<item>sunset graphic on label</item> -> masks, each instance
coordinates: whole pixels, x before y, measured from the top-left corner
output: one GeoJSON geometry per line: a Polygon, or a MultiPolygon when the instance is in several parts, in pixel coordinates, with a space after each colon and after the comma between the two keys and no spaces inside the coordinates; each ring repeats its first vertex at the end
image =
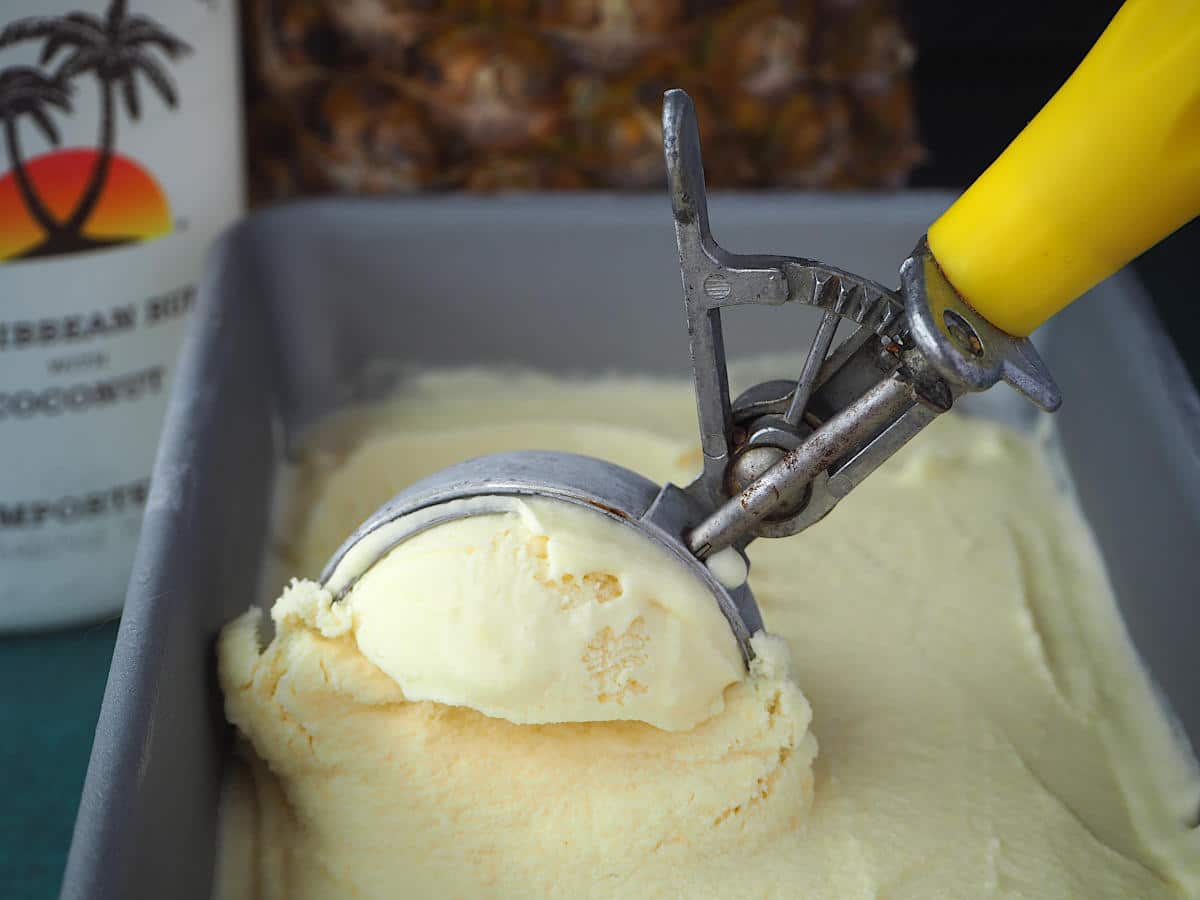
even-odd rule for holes
{"type": "Polygon", "coordinates": [[[31,43],[40,44],[39,66],[16,64],[0,69],[0,124],[9,171],[0,177],[0,262],[97,250],[161,236],[171,231],[171,212],[159,183],[139,163],[120,153],[117,143],[119,115],[138,121],[147,98],[174,110],[178,104],[177,90],[166,63],[188,54],[189,46],[149,17],[129,11],[127,0],[112,0],[103,16],[79,11],[62,16],[32,16],[0,27],[0,48],[31,43]],[[83,86],[99,88],[99,131],[94,148],[60,148],[60,121],[70,118],[83,86]],[[38,133],[53,150],[28,157],[21,130],[38,133]]]}
{"type": "MultiPolygon", "coordinates": [[[[94,248],[161,237],[171,231],[172,221],[166,196],[154,177],[133,160],[114,154],[104,188],[83,230],[83,236],[94,248]]],[[[58,220],[66,219],[83,193],[100,154],[92,149],[69,149],[40,156],[24,163],[27,176],[48,210],[58,220]]],[[[44,230],[27,208],[14,172],[0,176],[0,260],[33,255],[46,238],[44,230]]]]}

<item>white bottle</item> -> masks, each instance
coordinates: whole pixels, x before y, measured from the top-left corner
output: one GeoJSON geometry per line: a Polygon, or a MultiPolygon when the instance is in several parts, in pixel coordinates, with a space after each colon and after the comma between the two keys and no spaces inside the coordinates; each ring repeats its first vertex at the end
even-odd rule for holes
{"type": "Polygon", "coordinates": [[[234,0],[5,0],[0,6],[0,382],[0,630],[21,630],[97,619],[117,613],[124,598],[158,436],[185,324],[206,252],[216,234],[240,214],[244,197],[236,7],[234,0]]]}

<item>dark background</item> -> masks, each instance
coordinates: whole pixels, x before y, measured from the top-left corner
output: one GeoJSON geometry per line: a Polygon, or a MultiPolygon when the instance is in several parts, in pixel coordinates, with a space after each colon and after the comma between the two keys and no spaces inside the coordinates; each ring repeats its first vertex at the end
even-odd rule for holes
{"type": "MultiPolygon", "coordinates": [[[[906,20],[919,51],[914,75],[920,131],[929,159],[914,174],[914,186],[962,188],[975,179],[1052,95],[1087,52],[1121,4],[1115,0],[1076,2],[1021,0],[912,0],[903,4],[906,20]]],[[[1200,384],[1200,345],[1184,338],[1200,327],[1193,290],[1188,287],[1189,264],[1200,255],[1200,222],[1194,221],[1140,258],[1135,266],[1196,381],[1200,384]]]]}

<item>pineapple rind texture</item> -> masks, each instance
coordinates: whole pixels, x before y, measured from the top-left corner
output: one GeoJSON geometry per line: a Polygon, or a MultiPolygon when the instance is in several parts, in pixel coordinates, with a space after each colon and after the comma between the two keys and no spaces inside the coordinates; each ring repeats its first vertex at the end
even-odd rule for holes
{"type": "Polygon", "coordinates": [[[661,96],[668,87],[683,87],[693,94],[700,118],[709,184],[717,188],[869,189],[901,187],[922,157],[909,80],[915,52],[891,0],[256,0],[245,4],[252,201],[265,203],[305,194],[433,191],[654,190],[662,186],[661,96]]]}

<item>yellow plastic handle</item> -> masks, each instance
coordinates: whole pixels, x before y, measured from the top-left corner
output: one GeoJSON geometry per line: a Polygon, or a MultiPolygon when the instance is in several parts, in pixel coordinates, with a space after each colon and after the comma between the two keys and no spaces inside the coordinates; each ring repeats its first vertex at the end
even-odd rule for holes
{"type": "Polygon", "coordinates": [[[1024,337],[1085,291],[1200,213],[1200,0],[1128,0],[1067,82],[994,163],[928,231],[929,245],[951,283],[978,312],[1004,331],[1024,337]]]}

